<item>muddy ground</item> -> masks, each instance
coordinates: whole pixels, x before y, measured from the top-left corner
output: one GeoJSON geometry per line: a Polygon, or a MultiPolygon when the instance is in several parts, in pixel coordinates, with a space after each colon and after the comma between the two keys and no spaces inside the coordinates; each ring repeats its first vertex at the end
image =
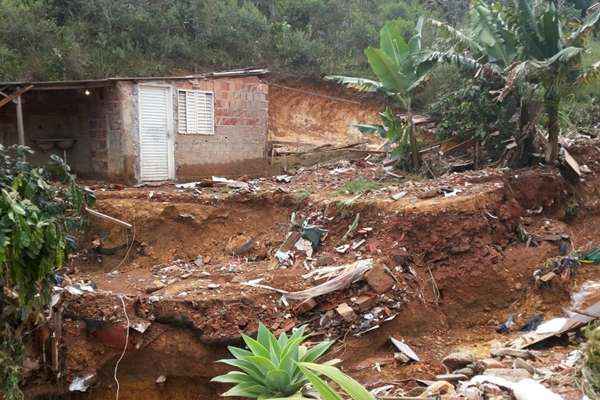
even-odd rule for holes
{"type": "MultiPolygon", "coordinates": [[[[415,378],[429,380],[448,371],[440,361],[453,350],[469,349],[479,358],[489,358],[490,348],[518,336],[520,332],[497,333],[495,329],[513,313],[518,327],[538,312],[548,319],[561,314],[583,282],[600,280],[598,266],[584,265],[575,276],[556,277],[543,289],[533,280],[533,272],[563,251],[587,249],[599,244],[600,220],[598,204],[599,142],[587,142],[570,149],[576,158],[591,169],[580,184],[568,183],[555,169],[495,170],[491,169],[451,174],[435,180],[389,176],[376,159],[343,162],[300,169],[284,183],[270,177],[251,181],[251,190],[216,187],[179,188],[172,186],[134,188],[88,182],[97,195],[97,209],[134,225],[133,232],[95,218],[80,241],[81,251],[74,255],[65,270],[63,286],[73,285],[81,290],[63,291],[54,311],[62,316],[62,324],[43,328],[30,346],[30,360],[46,359],[30,371],[26,384],[28,398],[56,396],[81,399],[113,399],[116,391],[115,365],[122,356],[116,372],[120,399],[215,399],[224,388],[207,380],[227,370],[215,361],[227,355],[226,345],[240,343],[240,333],[254,334],[260,321],[279,333],[307,323],[315,341],[327,338],[337,340],[327,358],[341,358],[343,369],[371,389],[387,385],[406,392],[419,385],[415,378]],[[317,298],[314,307],[303,307],[270,289],[248,286],[248,281],[293,293],[321,283],[305,275],[324,266],[338,266],[372,258],[374,266],[367,276],[349,287],[317,298]],[[295,230],[294,222],[306,221],[328,231],[322,243],[310,258],[303,252],[285,244],[287,235],[295,230]],[[403,340],[422,358],[420,362],[406,364],[396,360],[389,336],[403,340]],[[85,393],[68,391],[74,379],[89,376],[91,384],[85,393]],[[353,308],[357,319],[347,322],[334,310],[344,302],[353,308]],[[281,265],[275,252],[291,249],[294,256],[289,265],[281,265]],[[347,236],[348,229],[359,213],[357,229],[347,236]],[[53,348],[57,354],[57,369],[51,366],[53,348]],[[343,254],[336,247],[356,245],[343,254]],[[366,306],[357,304],[357,299],[369,299],[366,306]],[[522,227],[530,240],[521,240],[522,227]],[[155,383],[160,376],[167,378],[163,384],[155,383]],[[366,181],[370,190],[361,194],[366,181]],[[347,184],[363,178],[361,184],[347,184]]],[[[544,384],[567,399],[581,399],[573,368],[560,366],[567,354],[579,346],[577,337],[544,343],[534,366],[553,371],[544,384]]]]}

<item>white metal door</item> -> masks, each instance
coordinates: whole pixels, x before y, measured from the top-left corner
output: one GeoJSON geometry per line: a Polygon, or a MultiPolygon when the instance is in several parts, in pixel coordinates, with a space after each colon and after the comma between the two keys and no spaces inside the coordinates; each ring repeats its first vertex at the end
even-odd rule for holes
{"type": "Polygon", "coordinates": [[[139,85],[140,129],[140,181],[162,181],[172,178],[172,163],[173,152],[171,140],[172,119],[171,92],[169,87],[139,85]]]}

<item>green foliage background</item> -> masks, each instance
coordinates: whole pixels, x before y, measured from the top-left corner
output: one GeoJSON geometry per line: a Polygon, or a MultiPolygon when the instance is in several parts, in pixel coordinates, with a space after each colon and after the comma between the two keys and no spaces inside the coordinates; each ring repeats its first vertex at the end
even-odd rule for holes
{"type": "Polygon", "coordinates": [[[43,80],[91,78],[124,75],[156,75],[183,72],[203,72],[209,70],[253,66],[266,66],[275,71],[306,76],[340,72],[349,73],[368,72],[368,66],[362,50],[377,40],[378,32],[385,21],[398,18],[405,31],[409,32],[420,14],[426,11],[421,1],[411,0],[197,0],[0,0],[0,80],[43,80]]]}

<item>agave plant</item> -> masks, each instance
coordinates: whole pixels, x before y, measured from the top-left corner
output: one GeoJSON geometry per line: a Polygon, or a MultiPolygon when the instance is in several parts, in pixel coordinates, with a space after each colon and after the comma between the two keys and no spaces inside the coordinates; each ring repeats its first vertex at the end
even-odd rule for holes
{"type": "Polygon", "coordinates": [[[220,360],[221,362],[240,369],[214,378],[211,381],[235,384],[235,386],[222,395],[227,396],[245,397],[261,399],[290,398],[302,398],[301,390],[309,381],[307,377],[297,363],[313,363],[329,349],[333,342],[327,341],[321,342],[312,347],[308,348],[302,344],[307,338],[304,332],[306,327],[295,328],[290,336],[283,333],[278,338],[261,323],[259,327],[256,340],[246,335],[241,335],[248,349],[229,346],[228,350],[236,358],[220,360]]]}

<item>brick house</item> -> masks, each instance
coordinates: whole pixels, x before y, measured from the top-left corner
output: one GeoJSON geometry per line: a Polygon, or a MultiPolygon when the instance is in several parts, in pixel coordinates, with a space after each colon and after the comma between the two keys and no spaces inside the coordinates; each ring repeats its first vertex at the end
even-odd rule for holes
{"type": "Polygon", "coordinates": [[[172,180],[187,180],[214,175],[262,174],[268,169],[267,148],[268,85],[261,80],[267,70],[237,70],[179,77],[141,78],[112,78],[96,80],[49,82],[14,82],[0,83],[0,92],[5,98],[0,97],[0,126],[0,142],[6,145],[24,143],[36,151],[32,161],[43,162],[54,152],[65,158],[77,175],[86,178],[137,183],[172,180]]]}

